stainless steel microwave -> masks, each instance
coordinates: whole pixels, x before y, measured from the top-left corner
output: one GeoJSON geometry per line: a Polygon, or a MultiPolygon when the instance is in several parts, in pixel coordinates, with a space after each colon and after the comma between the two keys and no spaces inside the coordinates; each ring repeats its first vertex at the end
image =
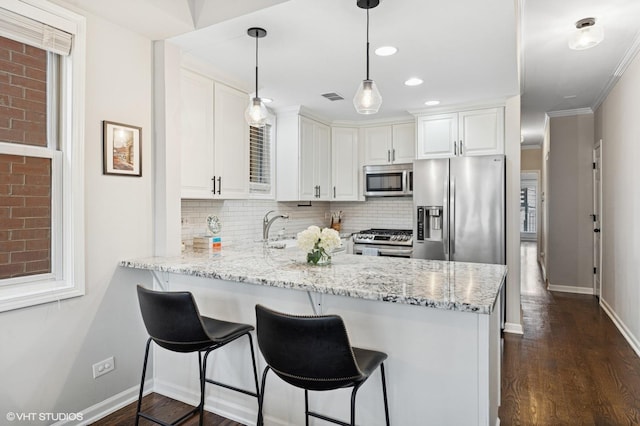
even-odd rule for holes
{"type": "Polygon", "coordinates": [[[413,163],[407,163],[407,164],[377,165],[364,166],[364,195],[368,197],[411,196],[413,189],[413,163]]]}

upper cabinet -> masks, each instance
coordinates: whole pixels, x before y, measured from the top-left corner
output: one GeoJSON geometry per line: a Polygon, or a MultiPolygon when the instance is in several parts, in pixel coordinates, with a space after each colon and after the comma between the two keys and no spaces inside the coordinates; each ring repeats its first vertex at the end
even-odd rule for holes
{"type": "Polygon", "coordinates": [[[214,111],[214,82],[200,75],[183,69],[181,75],[181,198],[212,198],[214,169],[214,132],[213,127],[214,111]]]}
{"type": "Polygon", "coordinates": [[[199,74],[186,70],[181,70],[181,197],[197,199],[234,199],[249,198],[249,157],[248,153],[249,145],[248,126],[244,119],[244,111],[248,102],[248,96],[242,92],[216,82],[199,74]]]}
{"type": "Polygon", "coordinates": [[[415,127],[414,123],[404,123],[389,125],[363,128],[364,160],[363,164],[368,165],[404,163],[412,162],[415,158],[415,127]]]}
{"type": "Polygon", "coordinates": [[[222,84],[215,82],[214,143],[214,162],[215,166],[214,175],[216,190],[215,198],[232,199],[243,199],[248,198],[249,192],[249,126],[245,120],[244,113],[249,101],[247,94],[222,84]]]}
{"type": "Polygon", "coordinates": [[[329,126],[297,114],[287,113],[278,116],[276,162],[277,180],[276,178],[277,187],[276,196],[279,201],[327,201],[331,199],[331,138],[329,126]]]}
{"type": "Polygon", "coordinates": [[[457,156],[504,154],[504,107],[482,109],[443,114],[419,116],[417,120],[418,135],[417,140],[417,158],[445,158],[457,156]]]}
{"type": "Polygon", "coordinates": [[[359,196],[359,179],[358,134],[358,128],[332,127],[331,150],[332,189],[331,200],[338,201],[357,201],[359,196]]]}

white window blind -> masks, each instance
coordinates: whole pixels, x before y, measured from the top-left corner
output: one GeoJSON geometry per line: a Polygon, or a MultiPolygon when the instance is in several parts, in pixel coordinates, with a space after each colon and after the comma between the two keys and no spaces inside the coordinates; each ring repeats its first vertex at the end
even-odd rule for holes
{"type": "Polygon", "coordinates": [[[8,38],[48,51],[61,55],[67,56],[70,54],[72,42],[72,35],[66,32],[19,14],[0,7],[0,36],[8,38]]]}
{"type": "Polygon", "coordinates": [[[258,128],[250,126],[250,183],[252,192],[269,192],[271,185],[271,125],[267,124],[262,128],[258,128]]]}

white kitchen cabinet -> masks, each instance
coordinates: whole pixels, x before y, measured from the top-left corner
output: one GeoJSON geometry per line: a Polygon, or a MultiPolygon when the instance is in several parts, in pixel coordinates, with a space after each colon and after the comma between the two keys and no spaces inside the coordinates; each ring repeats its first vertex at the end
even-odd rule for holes
{"type": "Polygon", "coordinates": [[[276,196],[279,201],[328,201],[331,197],[331,143],[329,126],[295,113],[285,113],[278,116],[277,137],[276,168],[277,177],[276,182],[277,187],[276,196]]]}
{"type": "Polygon", "coordinates": [[[337,201],[357,201],[359,196],[359,181],[358,132],[358,128],[352,128],[332,127],[331,146],[331,155],[332,161],[331,165],[332,175],[332,195],[331,199],[337,201]]]}
{"type": "Polygon", "coordinates": [[[214,98],[214,82],[198,74],[183,70],[181,76],[181,198],[211,198],[213,186],[212,181],[214,174],[213,118],[214,98]]]}
{"type": "Polygon", "coordinates": [[[403,123],[397,124],[363,128],[364,158],[364,165],[392,164],[413,162],[415,155],[415,136],[414,123],[403,123]]]}
{"type": "Polygon", "coordinates": [[[248,198],[249,190],[248,168],[249,164],[249,145],[248,126],[244,119],[244,111],[248,103],[248,96],[244,93],[214,81],[199,74],[186,70],[181,70],[181,198],[204,199],[218,198],[223,199],[248,198]]]}
{"type": "Polygon", "coordinates": [[[502,107],[441,114],[421,116],[417,119],[418,134],[417,143],[417,158],[445,158],[457,156],[504,154],[504,111],[502,107]]]}
{"type": "Polygon", "coordinates": [[[248,95],[231,87],[215,82],[214,133],[214,160],[215,198],[230,199],[247,199],[249,194],[249,126],[245,120],[244,113],[249,101],[248,95]]]}

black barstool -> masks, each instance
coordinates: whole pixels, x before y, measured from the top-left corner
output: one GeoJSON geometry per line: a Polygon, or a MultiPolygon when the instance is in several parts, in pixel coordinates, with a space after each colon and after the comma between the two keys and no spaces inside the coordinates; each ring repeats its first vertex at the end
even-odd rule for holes
{"type": "Polygon", "coordinates": [[[261,424],[267,373],[271,369],[284,381],[305,391],[305,413],[306,425],[309,426],[309,416],[345,426],[355,426],[355,407],[356,393],[377,367],[380,366],[386,424],[390,425],[383,360],[388,357],[385,353],[351,346],[342,318],[336,315],[310,316],[295,316],[274,311],[256,304],[257,330],[258,344],[267,364],[262,377],[261,395],[259,401],[258,424],[261,424]],[[353,387],[351,398],[351,421],[347,423],[309,410],[308,397],[308,390],[322,391],[353,387]]]}
{"type": "Polygon", "coordinates": [[[254,350],[250,331],[254,330],[253,326],[245,324],[229,322],[201,316],[193,296],[190,292],[159,292],[146,289],[138,285],[137,290],[143,321],[150,337],[147,341],[135,423],[137,426],[140,417],[162,425],[177,425],[198,411],[200,415],[199,424],[203,424],[205,389],[205,383],[209,383],[256,397],[260,401],[257,371],[254,350]],[[141,404],[150,345],[152,341],[159,346],[171,351],[185,353],[198,352],[200,383],[200,404],[170,424],[149,415],[141,412],[141,404]],[[256,391],[252,392],[206,378],[207,358],[211,352],[245,335],[249,338],[256,391]]]}

